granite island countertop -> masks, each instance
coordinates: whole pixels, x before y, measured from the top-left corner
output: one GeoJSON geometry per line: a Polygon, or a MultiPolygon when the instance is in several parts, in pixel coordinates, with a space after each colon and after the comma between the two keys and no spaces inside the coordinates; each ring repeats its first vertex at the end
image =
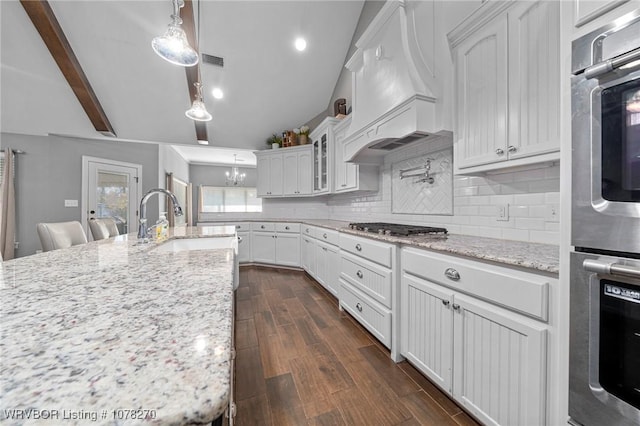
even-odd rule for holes
{"type": "MultiPolygon", "coordinates": [[[[0,418],[3,424],[175,424],[211,422],[223,413],[229,401],[233,314],[233,275],[234,253],[232,249],[183,251],[174,253],[153,251],[157,243],[138,245],[134,234],[122,236],[0,263],[0,296],[3,304],[0,313],[0,418]],[[26,420],[30,408],[41,415],[47,409],[50,420],[26,420]],[[133,414],[147,416],[147,420],[131,419],[133,414]],[[146,410],[131,413],[125,410],[146,410]]],[[[223,237],[236,235],[234,228],[216,226],[173,229],[169,238],[223,237]]]]}
{"type": "Polygon", "coordinates": [[[553,274],[559,274],[559,246],[548,244],[526,242],[457,234],[449,234],[445,237],[421,236],[388,236],[349,229],[349,222],[344,221],[317,219],[251,219],[249,220],[240,220],[236,222],[294,222],[331,229],[341,232],[400,245],[419,248],[502,264],[503,265],[520,267],[553,274]]]}

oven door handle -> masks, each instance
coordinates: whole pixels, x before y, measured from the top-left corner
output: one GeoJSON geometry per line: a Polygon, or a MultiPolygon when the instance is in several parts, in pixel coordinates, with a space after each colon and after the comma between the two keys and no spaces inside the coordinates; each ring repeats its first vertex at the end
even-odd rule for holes
{"type": "Polygon", "coordinates": [[[600,262],[601,261],[587,259],[583,261],[583,268],[587,271],[607,275],[617,276],[640,279],[640,269],[635,267],[616,263],[612,263],[600,262]]]}
{"type": "Polygon", "coordinates": [[[602,75],[610,72],[623,66],[635,61],[640,60],[640,48],[637,48],[624,54],[591,66],[585,69],[584,74],[584,78],[589,79],[596,78],[602,75]]]}

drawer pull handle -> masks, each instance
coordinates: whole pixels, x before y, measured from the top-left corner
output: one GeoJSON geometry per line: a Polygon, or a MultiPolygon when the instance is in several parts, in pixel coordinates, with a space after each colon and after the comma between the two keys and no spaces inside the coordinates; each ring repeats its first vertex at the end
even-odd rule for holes
{"type": "Polygon", "coordinates": [[[323,235],[324,240],[325,239],[327,239],[327,235],[325,232],[323,235]]]}
{"type": "Polygon", "coordinates": [[[357,251],[362,251],[362,248],[360,244],[356,244],[355,248],[356,248],[357,251]]]}
{"type": "Polygon", "coordinates": [[[263,225],[261,225],[261,229],[265,229],[265,226],[263,225]]]}
{"type": "Polygon", "coordinates": [[[238,239],[238,243],[242,243],[243,239],[242,237],[238,236],[237,239],[238,239]]]}
{"type": "Polygon", "coordinates": [[[511,153],[511,152],[515,152],[517,151],[517,147],[512,145],[508,147],[507,151],[511,153]]]}
{"type": "Polygon", "coordinates": [[[452,306],[452,307],[455,311],[459,311],[460,309],[460,305],[455,303],[452,306]]]}
{"type": "Polygon", "coordinates": [[[361,304],[359,303],[356,304],[356,309],[360,312],[362,312],[363,309],[361,304]]]}
{"type": "Polygon", "coordinates": [[[448,300],[442,300],[442,304],[445,306],[448,306],[450,303],[450,301],[448,300]]]}
{"type": "Polygon", "coordinates": [[[363,278],[363,274],[361,270],[358,270],[356,274],[358,278],[362,279],[363,278]]]}
{"type": "Polygon", "coordinates": [[[306,228],[306,231],[304,232],[309,233],[310,232],[309,228],[306,228]]]}
{"type": "Polygon", "coordinates": [[[499,148],[495,150],[495,153],[500,156],[504,154],[504,150],[499,148]]]}
{"type": "Polygon", "coordinates": [[[447,268],[444,273],[445,276],[450,279],[454,281],[456,281],[460,280],[460,275],[458,271],[452,268],[447,268]]]}
{"type": "Polygon", "coordinates": [[[236,225],[236,229],[241,229],[241,226],[240,225],[236,225]]]}
{"type": "Polygon", "coordinates": [[[285,230],[290,230],[290,227],[289,226],[285,226],[285,230]]]}

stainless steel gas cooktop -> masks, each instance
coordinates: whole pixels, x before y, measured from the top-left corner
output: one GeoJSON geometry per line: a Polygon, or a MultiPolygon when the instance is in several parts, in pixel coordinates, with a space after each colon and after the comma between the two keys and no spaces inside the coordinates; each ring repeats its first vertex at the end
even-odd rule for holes
{"type": "Polygon", "coordinates": [[[423,235],[436,235],[443,236],[447,234],[447,230],[444,228],[421,226],[408,225],[388,223],[350,223],[349,226],[351,229],[385,235],[398,236],[423,235]]]}

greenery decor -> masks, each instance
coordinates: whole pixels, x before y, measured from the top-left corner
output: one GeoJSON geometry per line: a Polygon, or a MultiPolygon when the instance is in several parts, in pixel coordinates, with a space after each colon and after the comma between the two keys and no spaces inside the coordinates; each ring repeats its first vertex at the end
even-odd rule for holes
{"type": "Polygon", "coordinates": [[[274,144],[277,144],[281,146],[282,146],[282,137],[281,137],[274,133],[273,135],[268,138],[267,137],[266,144],[271,147],[273,143],[274,144]]]}

